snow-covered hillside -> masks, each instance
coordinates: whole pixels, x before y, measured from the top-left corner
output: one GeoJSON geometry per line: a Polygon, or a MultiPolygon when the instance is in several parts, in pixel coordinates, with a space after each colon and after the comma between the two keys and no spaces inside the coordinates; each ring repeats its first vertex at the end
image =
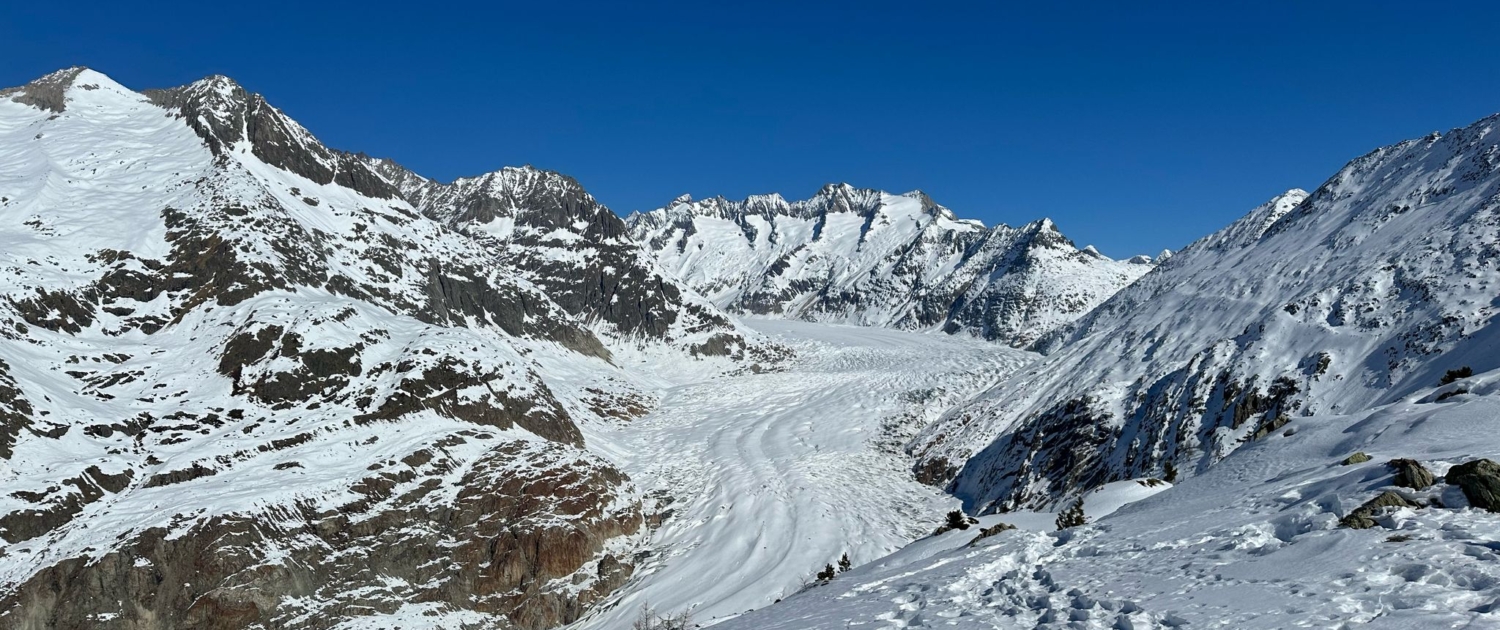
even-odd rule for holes
{"type": "Polygon", "coordinates": [[[961,220],[920,192],[897,195],[843,185],[829,185],[809,200],[789,202],[778,195],[754,196],[739,202],[718,198],[695,201],[685,195],[664,208],[628,217],[633,233],[653,251],[664,268],[720,306],[731,311],[796,319],[918,330],[937,329],[952,333],[964,332],[1022,347],[1057,327],[1075,319],[1152,268],[1154,262],[1146,256],[1114,262],[1091,248],[1079,250],[1046,219],[1017,228],[1001,225],[990,229],[973,220],[961,220]]]}
{"type": "Polygon", "coordinates": [[[1500,437],[1487,426],[1500,412],[1500,339],[1493,324],[1500,288],[1500,118],[1371,152],[1311,193],[1291,190],[1176,255],[1116,261],[1074,246],[1046,219],[1016,229],[961,220],[926,197],[830,186],[811,199],[688,200],[622,221],[568,176],[523,166],[440,184],[386,160],[330,149],[264,99],[221,76],[170,89],[134,92],[93,71],[75,67],[0,93],[0,628],[416,628],[613,630],[628,627],[644,605],[726,628],[849,628],[1500,627],[1500,463],[1500,437]],[[1053,512],[1080,496],[1095,523],[1055,533],[1053,512]],[[958,506],[980,516],[977,526],[930,534],[958,506]],[[854,568],[825,581],[813,576],[846,553],[854,568]]]}
{"type": "Polygon", "coordinates": [[[1115,480],[1168,475],[1168,463],[1184,477],[1203,472],[1242,446],[1254,443],[1291,419],[1316,415],[1356,413],[1436,384],[1447,370],[1468,366],[1480,371],[1500,366],[1495,315],[1500,278],[1500,117],[1490,117],[1464,128],[1379,149],[1352,162],[1310,195],[1296,189],[1268,202],[1224,230],[1196,242],[1086,316],[1037,343],[1049,356],[928,429],[915,445],[929,469],[957,476],[951,487],[972,509],[983,512],[1044,503],[1115,480]]]}
{"type": "MultiPolygon", "coordinates": [[[[582,425],[620,422],[650,408],[648,385],[620,366],[624,357],[679,363],[705,373],[744,369],[761,343],[698,297],[700,312],[639,334],[607,315],[612,300],[647,301],[631,289],[559,303],[556,289],[518,272],[492,245],[423,215],[367,159],[327,149],[296,122],[223,76],[160,92],[136,93],[93,71],[74,68],[0,94],[0,480],[0,626],[16,628],[92,627],[329,628],[341,623],[546,628],[571,621],[630,577],[631,555],[646,522],[637,493],[619,469],[585,445],[582,425]]],[[[649,263],[619,275],[646,279],[656,273],[649,263]]],[[[680,315],[690,309],[669,295],[661,301],[680,315]]]]}
{"type": "MultiPolygon", "coordinates": [[[[1041,529],[1028,529],[1037,519],[1005,513],[982,517],[978,526],[924,540],[776,604],[713,627],[728,630],[823,630],[908,628],[999,629],[1105,629],[1230,628],[1238,629],[1328,628],[1415,629],[1500,627],[1500,514],[1472,507],[1463,487],[1443,480],[1458,465],[1500,453],[1500,434],[1488,428],[1500,415],[1500,372],[1487,373],[1439,389],[1425,388],[1395,402],[1355,414],[1297,417],[1273,435],[1246,446],[1206,472],[1078,528],[1055,532],[1045,518],[1041,529]],[[1393,497],[1396,503],[1357,528],[1339,524],[1373,499],[1393,497]],[[1409,458],[1435,478],[1402,480],[1390,461],[1409,458]],[[980,539],[979,530],[1008,520],[1022,526],[980,539]],[[1340,464],[1356,452],[1369,456],[1368,462],[1340,464]]],[[[1090,505],[1103,504],[1137,482],[1124,480],[1086,497],[1090,505]]]]}
{"type": "Polygon", "coordinates": [[[931,334],[774,320],[751,320],[752,324],[797,354],[782,370],[726,378],[678,380],[663,390],[658,410],[633,422],[589,434],[589,443],[608,446],[607,456],[630,474],[662,517],[633,578],[596,613],[579,624],[580,628],[607,630],[629,627],[643,604],[665,611],[689,612],[702,624],[766,605],[797,590],[826,565],[846,553],[854,563],[877,559],[930,532],[958,502],[912,478],[901,444],[937,414],[1033,359],[1034,355],[984,341],[931,334]]]}

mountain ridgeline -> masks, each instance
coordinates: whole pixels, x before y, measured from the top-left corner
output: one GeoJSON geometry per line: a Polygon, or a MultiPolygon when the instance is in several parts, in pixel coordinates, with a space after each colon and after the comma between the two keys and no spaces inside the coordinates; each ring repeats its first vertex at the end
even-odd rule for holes
{"type": "Polygon", "coordinates": [[[0,498],[0,614],[6,627],[332,628],[372,614],[462,626],[476,618],[503,627],[549,628],[570,622],[629,578],[646,518],[630,480],[584,441],[584,424],[621,422],[649,410],[652,390],[616,364],[618,354],[704,362],[707,371],[741,369],[769,346],[663,273],[626,236],[623,224],[564,177],[531,169],[506,170],[475,185],[431,186],[387,163],[330,149],[264,99],[221,76],[166,90],[134,92],[91,70],[74,67],[0,94],[0,475],[7,491],[0,498]],[[509,234],[469,230],[475,217],[502,218],[515,226],[509,234]]]}
{"type": "Polygon", "coordinates": [[[969,334],[1021,347],[1083,314],[1151,269],[1156,262],[1145,256],[1115,262],[1091,248],[1078,249],[1047,219],[1016,228],[1002,225],[990,229],[973,220],[961,220],[921,192],[896,195],[841,184],[827,186],[811,199],[789,203],[778,195],[753,196],[742,201],[681,197],[665,208],[628,217],[634,236],[654,253],[661,266],[723,308],[732,312],[828,322],[969,334]]]}
{"type": "MultiPolygon", "coordinates": [[[[654,548],[654,527],[692,528],[673,519],[673,497],[639,488],[619,437],[690,384],[741,377],[748,392],[800,359],[753,326],[835,328],[741,319],[748,315],[964,336],[940,341],[993,362],[947,366],[950,383],[928,382],[885,405],[862,384],[841,389],[879,430],[870,451],[832,468],[859,480],[859,466],[882,467],[928,500],[955,502],[907,475],[955,494],[975,515],[1058,505],[1116,481],[1199,476],[1246,445],[1265,444],[1298,418],[1359,413],[1500,366],[1500,129],[1500,116],[1360,156],[1312,193],[1292,189],[1180,252],[1115,260],[1074,244],[1046,218],[1016,227],[963,220],[919,191],[900,195],[836,184],[801,202],[767,194],[741,200],[687,198],[621,219],[568,176],[525,166],[439,183],[389,160],[330,148],[262,97],[220,75],[175,88],[136,92],[91,69],[70,68],[0,93],[0,586],[0,626],[19,628],[239,628],[463,627],[537,630],[620,617],[621,590],[648,578],[678,550],[654,548]]],[[[802,446],[820,444],[793,400],[775,399],[776,409],[802,446]]],[[[755,602],[780,595],[744,591],[753,580],[796,582],[778,573],[717,585],[755,602]]],[[[840,328],[841,352],[869,361],[849,340],[870,332],[840,328]]],[[[796,562],[772,557],[766,572],[797,570],[796,562]]],[[[881,331],[925,348],[934,337],[881,331]]],[[[897,539],[925,523],[870,534],[897,539]]],[[[726,437],[716,453],[749,448],[726,437]]],[[[769,493],[794,490],[746,477],[769,493]]]]}
{"type": "Polygon", "coordinates": [[[1466,127],[1381,148],[1351,162],[1312,193],[1291,189],[1222,230],[1199,240],[1086,315],[1037,341],[1047,356],[926,429],[911,446],[933,483],[946,483],[977,512],[1041,505],[1118,480],[1200,473],[1243,446],[1265,439],[1296,417],[1362,412],[1436,385],[1449,370],[1486,371],[1500,366],[1500,339],[1495,321],[1500,281],[1500,117],[1491,116],[1466,127]]]}

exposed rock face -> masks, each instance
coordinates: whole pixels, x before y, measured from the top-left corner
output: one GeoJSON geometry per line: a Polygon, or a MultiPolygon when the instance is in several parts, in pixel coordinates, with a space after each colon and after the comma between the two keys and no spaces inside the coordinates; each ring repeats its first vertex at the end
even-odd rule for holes
{"type": "MultiPolygon", "coordinates": [[[[491,450],[458,478],[455,498],[434,500],[449,489],[420,479],[443,477],[453,465],[440,442],[353,483],[351,501],[327,510],[299,503],[256,514],[234,514],[209,518],[181,529],[151,528],[97,559],[71,558],[45,568],[0,599],[8,626],[19,630],[92,627],[233,629],[250,627],[325,628],[337,620],[378,613],[394,614],[410,603],[421,602],[441,611],[474,610],[509,620],[510,627],[533,629],[551,628],[570,621],[629,577],[630,567],[603,550],[606,541],[633,532],[642,524],[638,511],[607,511],[622,479],[606,469],[577,467],[565,449],[544,447],[540,453],[522,453],[527,447],[510,443],[491,450]],[[575,583],[576,592],[549,586],[554,579],[575,583]]],[[[492,440],[492,436],[473,433],[454,439],[492,440]]]]}
{"type": "MultiPolygon", "coordinates": [[[[66,109],[65,93],[67,89],[73,86],[75,79],[86,69],[79,67],[74,67],[57,71],[20,87],[0,89],[0,98],[5,98],[46,111],[61,113],[66,109]]],[[[89,83],[83,83],[79,87],[86,90],[89,83]]]]}
{"type": "Polygon", "coordinates": [[[445,184],[427,180],[388,160],[368,160],[409,202],[427,216],[479,240],[501,265],[520,270],[566,312],[602,327],[603,332],[620,337],[665,340],[686,349],[713,342],[723,347],[720,355],[743,355],[748,345],[745,335],[713,306],[658,270],[653,260],[631,236],[622,220],[592,197],[571,177],[530,167],[510,168],[445,184]]]}
{"type": "Polygon", "coordinates": [[[1472,506],[1492,512],[1500,512],[1500,464],[1488,459],[1478,459],[1450,468],[1445,479],[1448,484],[1459,486],[1472,506]]]}
{"type": "Polygon", "coordinates": [[[0,359],[0,459],[10,459],[16,440],[22,431],[31,427],[33,409],[9,373],[10,367],[0,359]]]}
{"type": "Polygon", "coordinates": [[[231,151],[240,143],[245,143],[263,163],[297,174],[319,184],[335,184],[358,192],[371,199],[389,199],[397,196],[397,191],[375,173],[359,157],[327,149],[305,129],[268,103],[261,95],[250,93],[227,76],[213,76],[186,86],[144,92],[152,101],[177,114],[202,137],[206,145],[217,155],[231,151]]]}
{"type": "Polygon", "coordinates": [[[1125,262],[1112,261],[1091,248],[1078,249],[1047,219],[1019,227],[986,228],[977,221],[961,220],[920,192],[897,195],[843,185],[828,185],[811,199],[789,203],[778,195],[754,196],[742,201],[678,199],[667,207],[627,218],[635,238],[647,244],[663,267],[722,307],[734,311],[799,319],[973,334],[1023,347],[1055,327],[1078,317],[1153,267],[1148,256],[1125,262]]]}
{"type": "Polygon", "coordinates": [[[1394,485],[1415,490],[1424,490],[1436,483],[1436,478],[1429,470],[1418,461],[1410,459],[1396,459],[1389,462],[1388,466],[1395,471],[1394,485]]]}
{"type": "Polygon", "coordinates": [[[954,462],[959,469],[949,488],[978,510],[1045,504],[1109,481],[1162,475],[1167,462],[1186,475],[1203,471],[1258,435],[1275,440],[1265,428],[1312,414],[1359,412],[1432,386],[1462,358],[1491,356],[1484,345],[1494,321],[1493,298],[1500,290],[1500,148],[1500,118],[1491,117],[1464,128],[1379,149],[1352,162],[1314,192],[1289,191],[1175,255],[1083,317],[1036,342],[1048,357],[926,429],[915,444],[921,465],[931,461],[954,462]]]}
{"type": "MultiPolygon", "coordinates": [[[[0,503],[0,626],[22,628],[322,628],[420,623],[442,627],[547,628],[569,623],[631,575],[630,553],[645,522],[629,479],[586,448],[579,423],[640,412],[641,394],[609,363],[611,335],[596,335],[590,313],[609,313],[604,292],[555,300],[515,264],[534,241],[514,241],[504,257],[490,243],[423,214],[366,158],[330,150],[264,100],[221,76],[149,95],[132,92],[94,71],[73,68],[0,96],[0,235],[0,463],[7,489],[0,503]]],[[[650,293],[680,317],[662,329],[680,346],[676,353],[726,335],[729,354],[750,344],[707,302],[692,316],[690,300],[659,288],[650,293]]],[[[575,209],[528,196],[546,221],[567,221],[575,209]]],[[[627,258],[614,258],[621,278],[649,278],[649,265],[626,269],[627,258]]]]}

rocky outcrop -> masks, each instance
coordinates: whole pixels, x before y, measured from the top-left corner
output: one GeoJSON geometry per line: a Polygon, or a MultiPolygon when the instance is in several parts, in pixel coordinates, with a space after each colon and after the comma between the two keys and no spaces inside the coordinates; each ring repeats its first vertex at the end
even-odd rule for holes
{"type": "Polygon", "coordinates": [[[0,615],[16,630],[83,628],[171,628],[234,629],[252,627],[323,629],[365,616],[394,613],[409,602],[437,603],[438,609],[484,612],[505,627],[540,630],[566,624],[626,580],[632,569],[628,561],[604,552],[605,541],[638,531],[643,519],[633,507],[612,508],[621,478],[607,467],[583,467],[564,449],[554,447],[540,457],[518,445],[497,447],[458,479],[455,500],[433,503],[436,495],[451,491],[435,483],[410,483],[448,464],[439,444],[354,482],[349,489],[355,500],[326,510],[302,503],[261,513],[220,515],[173,530],[152,528],[102,557],[69,559],[47,567],[0,597],[0,615]],[[535,464],[517,468],[512,463],[519,458],[535,464]]]}
{"type": "Polygon", "coordinates": [[[685,348],[708,343],[707,338],[716,335],[733,337],[739,347],[747,343],[745,336],[722,313],[659,271],[641,245],[632,240],[622,219],[592,197],[571,177],[530,167],[510,168],[445,184],[428,180],[388,160],[369,160],[369,164],[396,187],[402,195],[425,215],[479,240],[501,265],[521,271],[566,312],[622,337],[666,340],[685,348]]]}
{"type": "Polygon", "coordinates": [[[1375,527],[1378,523],[1375,517],[1384,512],[1389,508],[1399,508],[1404,507],[1419,508],[1424,506],[1407,499],[1394,491],[1385,491],[1357,508],[1340,520],[1340,526],[1356,529],[1367,529],[1375,527]]]}
{"type": "MultiPolygon", "coordinates": [[[[62,113],[66,108],[66,90],[73,86],[75,79],[86,69],[79,67],[72,67],[52,73],[20,87],[0,89],[0,98],[5,98],[46,111],[54,113],[62,113]]],[[[88,89],[87,84],[78,87],[88,89]]]]}
{"type": "Polygon", "coordinates": [[[1397,486],[1419,491],[1424,490],[1436,483],[1436,478],[1429,470],[1418,461],[1410,459],[1393,459],[1387,465],[1395,472],[1393,484],[1397,486]]]}
{"type": "Polygon", "coordinates": [[[10,459],[14,445],[21,432],[29,428],[32,424],[33,408],[20,390],[16,381],[9,373],[11,367],[0,359],[0,459],[10,459]]]}
{"type": "Polygon", "coordinates": [[[173,112],[200,135],[209,148],[217,154],[223,154],[242,142],[247,144],[255,156],[267,164],[299,175],[319,184],[336,184],[375,199],[392,199],[398,192],[357,156],[331,150],[320,143],[303,127],[269,104],[261,95],[248,92],[232,79],[217,74],[186,86],[144,92],[153,102],[173,112]]]}
{"type": "Polygon", "coordinates": [[[723,308],[738,312],[808,320],[971,334],[1023,347],[1059,325],[1077,317],[1154,267],[1149,256],[1118,263],[1090,248],[1078,249],[1047,219],[1016,228],[1002,225],[988,229],[977,221],[961,220],[921,192],[896,195],[832,183],[808,200],[789,202],[778,195],[754,196],[738,202],[720,198],[695,201],[685,196],[658,210],[627,217],[635,238],[645,244],[664,268],[723,308]]]}
{"type": "Polygon", "coordinates": [[[1353,161],[1312,193],[1292,189],[1255,209],[1230,226],[1189,246],[1079,319],[1042,338],[1033,346],[1047,357],[929,427],[915,441],[921,461],[964,462],[949,488],[978,511],[1047,505],[1103,482],[1162,475],[1168,462],[1185,476],[1196,475],[1245,445],[1277,436],[1275,427],[1312,415],[1359,413],[1432,387],[1460,358],[1489,356],[1486,331],[1493,323],[1486,297],[1500,293],[1500,271],[1485,262],[1500,256],[1500,118],[1490,117],[1467,127],[1385,147],[1353,161]],[[1099,437],[1074,423],[1109,417],[1099,437]],[[1088,413],[1068,413],[1081,400],[1093,400],[1088,413]],[[1048,462],[1075,462],[1086,471],[1048,462]]]}
{"type": "Polygon", "coordinates": [[[1445,480],[1448,484],[1460,487],[1471,506],[1493,512],[1500,512],[1500,464],[1488,459],[1476,459],[1450,468],[1446,475],[1445,480]]]}

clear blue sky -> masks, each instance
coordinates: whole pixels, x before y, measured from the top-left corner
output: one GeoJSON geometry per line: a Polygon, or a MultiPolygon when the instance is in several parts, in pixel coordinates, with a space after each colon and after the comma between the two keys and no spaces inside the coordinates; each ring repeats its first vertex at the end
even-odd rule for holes
{"type": "Polygon", "coordinates": [[[0,85],[15,85],[60,67],[86,64],[133,88],[165,87],[221,72],[260,92],[333,146],[392,158],[441,180],[527,163],[572,174],[616,212],[653,208],[682,193],[736,197],[774,191],[799,199],[831,181],[898,191],[922,189],[963,216],[1015,224],[1050,215],[1080,245],[1091,243],[1114,257],[1180,247],[1289,187],[1314,188],[1348,160],[1377,146],[1469,123],[1500,108],[1500,2],[1039,2],[1001,6],[930,2],[619,4],[592,3],[271,2],[176,2],[126,8],[121,3],[6,2],[0,10],[0,85]]]}

